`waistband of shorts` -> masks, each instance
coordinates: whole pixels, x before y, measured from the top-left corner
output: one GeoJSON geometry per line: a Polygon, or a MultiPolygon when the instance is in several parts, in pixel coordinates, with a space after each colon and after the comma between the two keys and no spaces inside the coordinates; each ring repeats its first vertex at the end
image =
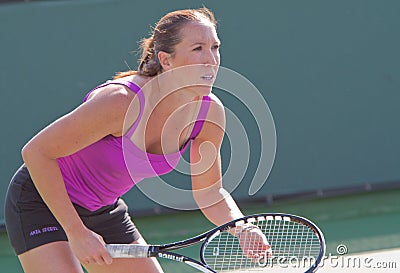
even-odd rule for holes
{"type": "Polygon", "coordinates": [[[118,199],[116,202],[110,205],[106,205],[94,211],[92,211],[88,209],[74,203],[73,204],[78,214],[85,217],[99,215],[103,214],[107,212],[115,209],[120,204],[121,200],[122,199],[118,199]]]}

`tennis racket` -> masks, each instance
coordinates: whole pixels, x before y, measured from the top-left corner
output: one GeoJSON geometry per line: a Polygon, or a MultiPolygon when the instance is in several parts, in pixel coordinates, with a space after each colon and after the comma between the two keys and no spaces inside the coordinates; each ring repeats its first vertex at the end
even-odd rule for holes
{"type": "Polygon", "coordinates": [[[317,226],[309,220],[299,216],[279,213],[266,213],[247,216],[227,223],[195,237],[174,243],[159,245],[113,244],[105,245],[113,258],[132,258],[155,257],[172,260],[185,263],[205,273],[234,272],[315,272],[325,254],[325,242],[323,234],[317,226]],[[200,253],[200,261],[170,251],[190,246],[202,242],[200,253]]]}

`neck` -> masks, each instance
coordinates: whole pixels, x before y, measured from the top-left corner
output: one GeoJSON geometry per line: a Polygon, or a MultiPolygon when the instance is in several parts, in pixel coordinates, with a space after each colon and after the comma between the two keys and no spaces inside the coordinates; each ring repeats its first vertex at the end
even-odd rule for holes
{"type": "Polygon", "coordinates": [[[162,113],[163,112],[169,112],[171,113],[184,106],[190,104],[195,101],[199,100],[201,95],[196,92],[190,87],[182,87],[178,85],[176,81],[171,80],[162,74],[155,77],[151,82],[148,88],[151,88],[151,92],[148,93],[151,94],[151,98],[149,98],[151,104],[154,109],[156,108],[163,109],[162,113]]]}

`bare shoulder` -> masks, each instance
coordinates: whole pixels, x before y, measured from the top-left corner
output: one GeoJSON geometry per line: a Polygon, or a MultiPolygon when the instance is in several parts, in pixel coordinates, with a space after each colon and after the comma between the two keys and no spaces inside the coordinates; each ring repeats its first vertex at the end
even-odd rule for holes
{"type": "Polygon", "coordinates": [[[106,100],[107,100],[111,99],[116,101],[120,100],[125,101],[128,99],[132,99],[135,95],[134,91],[129,90],[129,88],[121,84],[109,84],[107,85],[99,88],[90,93],[89,97],[88,95],[87,101],[106,100]]]}
{"type": "Polygon", "coordinates": [[[209,96],[210,100],[210,105],[209,110],[207,116],[207,121],[211,122],[212,123],[216,123],[225,128],[225,111],[224,106],[220,100],[215,94],[211,93],[209,96]]]}
{"type": "Polygon", "coordinates": [[[223,104],[215,94],[210,94],[210,105],[205,122],[199,134],[196,138],[196,142],[210,141],[221,144],[225,130],[225,110],[223,104]]]}
{"type": "Polygon", "coordinates": [[[114,112],[116,111],[123,115],[125,115],[129,108],[131,112],[131,109],[138,108],[139,104],[138,99],[134,99],[137,97],[135,92],[125,85],[116,83],[110,84],[99,88],[93,91],[88,97],[86,104],[96,104],[105,108],[101,108],[106,111],[111,110],[114,112]]]}

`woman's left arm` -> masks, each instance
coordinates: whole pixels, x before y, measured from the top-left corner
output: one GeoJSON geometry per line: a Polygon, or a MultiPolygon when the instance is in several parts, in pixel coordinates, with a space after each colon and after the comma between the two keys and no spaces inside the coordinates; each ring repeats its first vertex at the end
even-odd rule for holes
{"type": "Polygon", "coordinates": [[[243,216],[243,215],[236,203],[229,193],[223,188],[222,181],[221,159],[220,150],[225,131],[225,118],[224,107],[215,96],[209,96],[212,98],[206,120],[201,131],[197,137],[192,141],[190,157],[191,163],[192,189],[194,198],[204,215],[212,222],[216,225],[220,225],[243,216]]]}

